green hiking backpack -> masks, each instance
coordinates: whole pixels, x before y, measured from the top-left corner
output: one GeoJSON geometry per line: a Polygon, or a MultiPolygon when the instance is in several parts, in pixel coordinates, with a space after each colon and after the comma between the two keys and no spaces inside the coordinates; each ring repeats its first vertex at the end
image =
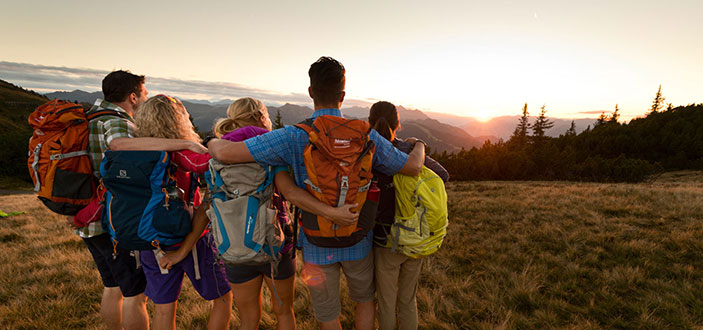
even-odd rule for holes
{"type": "Polygon", "coordinates": [[[443,180],[429,168],[423,166],[421,172],[418,176],[410,176],[399,174],[393,175],[393,184],[395,188],[395,219],[392,225],[386,246],[393,250],[414,258],[430,255],[440,248],[446,233],[448,223],[447,196],[443,180]]]}

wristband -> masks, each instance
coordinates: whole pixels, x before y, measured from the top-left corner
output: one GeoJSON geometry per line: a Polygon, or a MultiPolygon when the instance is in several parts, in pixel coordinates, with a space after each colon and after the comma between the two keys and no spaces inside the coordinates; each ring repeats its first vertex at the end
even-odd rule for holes
{"type": "Polygon", "coordinates": [[[207,148],[207,144],[213,139],[217,138],[217,137],[213,135],[209,135],[203,139],[202,144],[204,146],[207,148]]]}
{"type": "Polygon", "coordinates": [[[427,144],[422,140],[420,139],[416,139],[416,140],[413,144],[413,149],[417,143],[422,143],[425,147],[426,148],[427,148],[427,144]]]}

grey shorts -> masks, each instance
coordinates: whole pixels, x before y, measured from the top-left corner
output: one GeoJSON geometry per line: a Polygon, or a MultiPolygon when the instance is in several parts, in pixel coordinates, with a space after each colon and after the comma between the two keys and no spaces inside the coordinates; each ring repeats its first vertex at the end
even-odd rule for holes
{"type": "Polygon", "coordinates": [[[340,268],[344,273],[346,278],[349,295],[352,300],[358,303],[368,302],[374,300],[374,270],[373,253],[369,253],[364,259],[353,261],[347,261],[339,262],[327,265],[317,265],[305,262],[302,276],[309,290],[315,317],[320,322],[329,322],[334,320],[339,316],[341,311],[340,290],[340,268]]]}

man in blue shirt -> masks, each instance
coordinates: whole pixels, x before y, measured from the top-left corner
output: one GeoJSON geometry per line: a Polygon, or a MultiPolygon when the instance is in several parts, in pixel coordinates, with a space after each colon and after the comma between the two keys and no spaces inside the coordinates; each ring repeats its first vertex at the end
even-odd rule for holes
{"type": "MultiPolygon", "coordinates": [[[[341,329],[339,318],[341,307],[339,296],[339,287],[340,269],[344,270],[351,299],[356,302],[355,322],[357,329],[372,329],[375,315],[373,275],[372,233],[353,246],[345,248],[327,248],[314,245],[308,242],[301,230],[300,239],[302,244],[304,262],[303,277],[309,289],[314,312],[321,329],[341,329]]],[[[213,157],[222,163],[239,163],[255,161],[261,165],[286,166],[292,167],[297,185],[305,189],[305,181],[308,177],[303,158],[303,152],[308,142],[308,134],[303,130],[293,126],[285,127],[250,139],[243,142],[233,142],[216,139],[211,140],[207,145],[213,157]]],[[[330,57],[322,57],[311,65],[309,72],[310,80],[309,94],[313,100],[315,111],[310,118],[314,118],[324,115],[342,116],[340,110],[345,94],[345,70],[342,64],[330,57]]],[[[420,143],[409,155],[399,151],[387,140],[373,130],[368,134],[376,148],[373,158],[373,169],[388,175],[399,173],[410,175],[419,175],[424,159],[424,144],[420,143]]],[[[416,139],[410,138],[409,143],[415,143],[416,139]]],[[[343,226],[351,223],[337,223],[343,226]]]]}

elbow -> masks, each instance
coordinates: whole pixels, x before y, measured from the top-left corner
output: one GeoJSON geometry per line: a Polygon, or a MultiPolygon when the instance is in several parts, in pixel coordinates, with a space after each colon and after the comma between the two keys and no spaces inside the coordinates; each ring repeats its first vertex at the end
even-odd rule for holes
{"type": "Polygon", "coordinates": [[[278,189],[280,193],[285,199],[286,200],[296,205],[297,207],[297,202],[298,200],[296,194],[293,193],[292,189],[291,189],[286,185],[282,185],[276,184],[276,188],[278,189]]]}
{"type": "Polygon", "coordinates": [[[214,160],[221,161],[221,153],[219,149],[217,148],[210,147],[209,149],[208,147],[208,152],[214,160]]]}
{"type": "Polygon", "coordinates": [[[416,176],[420,175],[422,168],[422,164],[419,165],[421,166],[415,166],[410,169],[410,175],[412,176],[416,176]]]}

